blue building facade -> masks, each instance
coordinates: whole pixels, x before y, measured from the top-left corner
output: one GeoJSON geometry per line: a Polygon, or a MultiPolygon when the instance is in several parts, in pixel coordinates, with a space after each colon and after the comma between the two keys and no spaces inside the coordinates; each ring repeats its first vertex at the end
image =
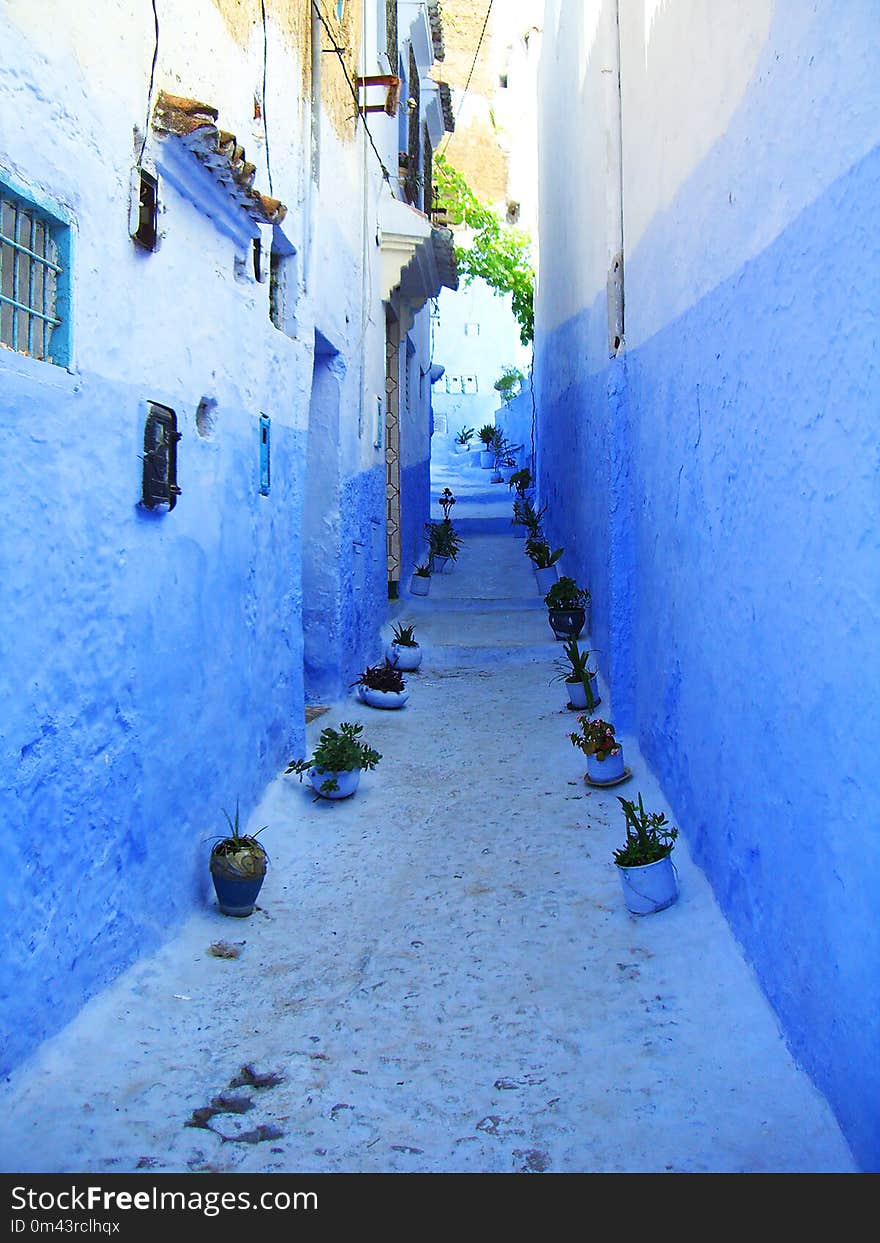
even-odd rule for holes
{"type": "MultiPolygon", "coordinates": [[[[0,16],[0,110],[6,119],[0,139],[0,424],[8,447],[0,462],[0,698],[0,800],[11,836],[1,881],[0,1072],[8,1072],[134,959],[159,944],[190,911],[212,899],[207,864],[210,843],[238,804],[244,825],[269,781],[304,747],[306,703],[337,700],[366,663],[379,658],[389,591],[387,483],[386,314],[406,315],[418,374],[430,371],[427,301],[440,289],[430,215],[412,206],[413,223],[390,237],[383,213],[401,203],[403,188],[386,175],[397,162],[397,113],[370,117],[377,160],[347,82],[368,74],[391,77],[418,38],[417,72],[426,74],[437,48],[439,17],[424,4],[408,5],[406,22],[383,0],[319,15],[312,5],[266,4],[265,32],[224,0],[165,5],[160,36],[150,14],[11,1],[0,16]]],[[[411,527],[429,511],[430,385],[399,413],[412,480],[403,499],[403,520],[411,527]]],[[[417,135],[443,127],[442,108],[427,86],[417,135]]]]}
{"type": "Polygon", "coordinates": [[[688,840],[779,1016],[786,1040],[832,1106],[862,1168],[880,1169],[880,926],[880,882],[872,861],[878,822],[880,555],[876,420],[880,389],[877,355],[880,254],[874,225],[880,208],[880,124],[875,106],[880,67],[880,19],[872,4],[771,2],[715,9],[693,3],[574,6],[547,5],[541,101],[542,264],[535,340],[540,488],[552,532],[593,597],[593,642],[610,685],[614,721],[636,733],[688,840]]]}

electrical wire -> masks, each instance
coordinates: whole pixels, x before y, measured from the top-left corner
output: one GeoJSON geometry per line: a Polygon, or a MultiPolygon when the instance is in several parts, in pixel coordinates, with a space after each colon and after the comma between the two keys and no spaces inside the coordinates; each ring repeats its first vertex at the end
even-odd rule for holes
{"type": "MultiPolygon", "coordinates": [[[[494,0],[489,0],[488,6],[480,35],[466,82],[455,118],[455,125],[457,126],[463,106],[477,62],[493,5],[494,0]]],[[[451,131],[446,137],[441,155],[445,153],[452,136],[451,131]]]]}
{"type": "Polygon", "coordinates": [[[274,195],[270,162],[266,98],[268,48],[265,0],[261,0],[261,10],[263,33],[263,63],[261,108],[262,114],[266,155],[268,183],[270,195],[274,195]]]}
{"type": "Polygon", "coordinates": [[[312,0],[312,6],[328,37],[336,54],[354,100],[357,110],[356,116],[361,120],[368,139],[381,168],[383,179],[390,183],[391,176],[376,145],[371,132],[361,109],[357,86],[352,80],[344,60],[343,50],[336,42],[333,32],[316,0],[312,0]]]}
{"type": "Polygon", "coordinates": [[[150,72],[144,132],[137,163],[139,167],[142,162],[150,127],[150,117],[151,105],[159,47],[159,19],[156,4],[156,0],[152,0],[152,7],[154,19],[155,33],[154,46],[150,72]]]}

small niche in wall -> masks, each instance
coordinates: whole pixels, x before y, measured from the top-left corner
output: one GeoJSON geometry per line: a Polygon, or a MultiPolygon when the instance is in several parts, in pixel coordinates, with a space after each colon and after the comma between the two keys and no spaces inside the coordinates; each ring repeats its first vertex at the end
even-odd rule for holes
{"type": "Polygon", "coordinates": [[[200,400],[196,413],[196,429],[199,436],[204,439],[210,439],[214,434],[217,418],[217,402],[215,398],[205,396],[200,400]]]}
{"type": "Polygon", "coordinates": [[[298,261],[297,252],[278,226],[275,227],[269,258],[269,312],[271,321],[277,329],[292,337],[296,336],[296,312],[298,293],[298,261]]]}

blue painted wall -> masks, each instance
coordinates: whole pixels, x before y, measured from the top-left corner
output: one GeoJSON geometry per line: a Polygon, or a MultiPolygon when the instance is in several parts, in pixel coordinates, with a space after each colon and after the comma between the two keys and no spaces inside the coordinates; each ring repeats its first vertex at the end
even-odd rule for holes
{"type": "MultiPolygon", "coordinates": [[[[792,1049],[832,1105],[863,1169],[880,1170],[880,876],[873,862],[880,814],[880,715],[875,708],[880,674],[880,450],[876,433],[880,391],[877,351],[880,280],[880,147],[875,146],[791,218],[769,244],[681,312],[614,361],[584,352],[584,342],[604,339],[605,295],[537,341],[541,497],[549,502],[552,532],[593,592],[593,638],[611,682],[613,718],[634,729],[686,836],[779,1016],[792,1049]]],[[[714,197],[727,199],[731,166],[751,157],[759,169],[754,181],[730,182],[762,212],[761,191],[786,182],[785,141],[762,160],[760,135],[787,114],[789,158],[795,162],[809,124],[767,104],[768,76],[780,60],[802,73],[823,27],[812,5],[808,32],[804,11],[782,3],[753,87],[721,141],[649,227],[625,265],[629,308],[669,287],[677,267],[720,243],[700,230],[714,197]]],[[[848,19],[865,28],[854,44],[868,59],[877,52],[879,24],[864,6],[847,6],[848,19]]],[[[846,92],[845,54],[835,86],[846,92]]]]}
{"type": "Polygon", "coordinates": [[[426,459],[401,470],[401,544],[402,562],[401,587],[406,588],[414,566],[426,560],[426,547],[425,526],[430,516],[430,459],[426,459]]]}
{"type": "Polygon", "coordinates": [[[494,419],[495,425],[501,429],[509,444],[522,447],[516,454],[519,467],[534,470],[532,461],[533,447],[533,422],[534,412],[531,388],[527,377],[522,391],[507,404],[502,404],[495,413],[494,419]]]}
{"type": "Polygon", "coordinates": [[[86,998],[162,937],[196,903],[208,900],[207,839],[223,831],[222,808],[246,812],[302,739],[302,662],[297,539],[302,451],[298,434],[272,423],[272,491],[259,495],[259,413],[221,404],[215,437],[203,441],[193,427],[198,396],[185,407],[173,400],[180,416],[179,481],[183,492],[173,513],[162,516],[138,510],[145,397],[166,401],[163,391],[126,388],[87,374],[76,376],[21,359],[2,373],[0,424],[5,444],[0,492],[0,593],[4,622],[0,630],[0,800],[9,832],[0,882],[3,917],[0,952],[0,1071],[6,1071],[75,1013],[86,998]]]}
{"type": "Polygon", "coordinates": [[[351,694],[348,688],[368,663],[377,661],[381,653],[379,626],[387,613],[387,580],[385,510],[385,463],[346,480],[342,490],[342,550],[340,560],[342,659],[342,675],[341,695],[351,694]]]}

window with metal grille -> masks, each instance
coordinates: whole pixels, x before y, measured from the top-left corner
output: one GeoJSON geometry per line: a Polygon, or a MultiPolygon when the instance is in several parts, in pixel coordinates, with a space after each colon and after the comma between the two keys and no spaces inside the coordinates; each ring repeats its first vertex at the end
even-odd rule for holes
{"type": "Polygon", "coordinates": [[[0,344],[19,353],[60,365],[68,364],[70,349],[69,314],[69,225],[0,180],[0,344]]]}

